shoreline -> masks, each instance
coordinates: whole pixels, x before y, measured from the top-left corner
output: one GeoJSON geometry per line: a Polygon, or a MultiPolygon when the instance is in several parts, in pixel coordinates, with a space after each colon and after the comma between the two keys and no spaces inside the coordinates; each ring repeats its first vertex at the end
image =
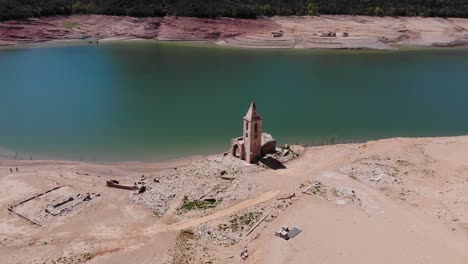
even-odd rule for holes
{"type": "MultiPolygon", "coordinates": [[[[83,164],[106,166],[145,165],[159,165],[164,166],[169,164],[188,163],[199,161],[209,158],[220,156],[230,151],[226,150],[227,151],[209,154],[198,154],[187,156],[182,156],[175,158],[151,161],[132,160],[126,161],[91,161],[83,160],[61,159],[51,159],[43,158],[28,160],[30,159],[16,159],[3,156],[0,156],[0,163],[22,163],[26,164],[30,163],[32,164],[37,163],[64,164],[76,165],[83,164]]],[[[463,135],[445,136],[430,136],[426,137],[422,136],[416,137],[393,137],[369,140],[366,140],[361,142],[343,143],[339,143],[319,145],[296,144],[307,150],[324,147],[339,146],[374,144],[380,142],[400,140],[449,140],[461,138],[467,138],[468,134],[461,134],[463,135]]]]}
{"type": "Polygon", "coordinates": [[[236,19],[230,18],[208,19],[185,17],[158,17],[144,18],[91,15],[77,15],[67,17],[63,16],[0,22],[0,49],[60,46],[123,42],[128,41],[146,41],[203,43],[203,45],[217,47],[251,49],[280,49],[307,50],[311,49],[328,50],[398,50],[428,48],[440,49],[468,47],[468,19],[460,18],[383,17],[352,16],[346,15],[329,15],[309,17],[278,17],[251,19],[236,19]],[[67,26],[70,21],[74,23],[73,27],[67,26]]]}
{"type": "Polygon", "coordinates": [[[99,40],[99,43],[89,43],[88,39],[82,40],[78,39],[58,40],[42,41],[27,43],[21,43],[6,45],[0,45],[0,51],[5,50],[16,50],[42,48],[54,48],[75,47],[84,46],[107,45],[140,42],[145,42],[151,44],[156,44],[177,45],[190,47],[211,48],[225,49],[246,50],[256,50],[301,51],[353,51],[357,52],[376,51],[386,52],[421,51],[460,50],[468,49],[468,44],[452,46],[422,46],[400,45],[395,45],[393,49],[382,49],[360,48],[289,48],[273,47],[269,48],[255,47],[245,47],[225,45],[206,40],[193,40],[189,41],[185,40],[162,40],[139,38],[109,38],[99,40]]]}

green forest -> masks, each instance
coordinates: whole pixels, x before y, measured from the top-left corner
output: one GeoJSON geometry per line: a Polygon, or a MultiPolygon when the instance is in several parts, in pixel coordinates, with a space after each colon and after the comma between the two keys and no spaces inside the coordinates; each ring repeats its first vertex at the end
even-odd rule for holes
{"type": "Polygon", "coordinates": [[[180,16],[209,17],[209,18],[224,17],[254,18],[259,16],[290,15],[348,14],[353,15],[392,16],[423,16],[452,17],[468,17],[468,0],[312,0],[186,0],[62,0],[0,0],[0,20],[19,19],[24,18],[45,16],[79,14],[91,14],[124,15],[141,17],[146,16],[163,16],[167,15],[180,16]]]}

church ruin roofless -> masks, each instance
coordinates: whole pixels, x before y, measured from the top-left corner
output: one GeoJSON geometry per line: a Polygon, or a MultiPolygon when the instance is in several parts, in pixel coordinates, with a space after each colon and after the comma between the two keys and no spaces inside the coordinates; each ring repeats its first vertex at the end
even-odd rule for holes
{"type": "Polygon", "coordinates": [[[276,140],[272,138],[272,136],[266,133],[263,133],[263,118],[259,114],[256,107],[255,102],[252,102],[246,114],[243,119],[243,135],[244,136],[232,139],[231,146],[231,154],[250,163],[255,163],[263,156],[269,153],[274,153],[276,148],[276,140]]]}

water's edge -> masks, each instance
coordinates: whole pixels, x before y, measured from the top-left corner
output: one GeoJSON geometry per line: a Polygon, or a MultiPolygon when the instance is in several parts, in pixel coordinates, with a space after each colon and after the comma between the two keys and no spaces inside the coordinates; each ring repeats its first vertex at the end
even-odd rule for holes
{"type": "Polygon", "coordinates": [[[204,40],[162,40],[138,38],[124,38],[118,39],[114,38],[106,39],[101,39],[98,44],[89,42],[92,38],[90,39],[77,39],[59,40],[41,41],[29,43],[22,43],[7,45],[0,45],[0,50],[30,49],[33,48],[48,48],[71,47],[81,46],[104,45],[137,42],[142,42],[167,45],[208,48],[219,49],[247,50],[290,51],[299,51],[338,52],[387,52],[410,51],[426,51],[449,50],[463,50],[468,49],[468,45],[446,46],[447,47],[432,46],[397,45],[399,44],[391,45],[396,49],[370,49],[358,48],[354,49],[344,48],[329,49],[323,48],[273,48],[251,47],[241,47],[226,45],[219,45],[212,41],[204,40]]]}

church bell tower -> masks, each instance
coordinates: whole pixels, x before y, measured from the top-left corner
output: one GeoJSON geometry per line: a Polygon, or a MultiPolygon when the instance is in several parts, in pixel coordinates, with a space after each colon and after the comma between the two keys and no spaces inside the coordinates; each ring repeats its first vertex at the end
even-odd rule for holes
{"type": "Polygon", "coordinates": [[[255,102],[252,102],[249,109],[247,113],[244,117],[243,136],[245,147],[245,160],[250,163],[255,163],[261,155],[261,142],[263,121],[261,116],[258,113],[256,107],[255,102]]]}

